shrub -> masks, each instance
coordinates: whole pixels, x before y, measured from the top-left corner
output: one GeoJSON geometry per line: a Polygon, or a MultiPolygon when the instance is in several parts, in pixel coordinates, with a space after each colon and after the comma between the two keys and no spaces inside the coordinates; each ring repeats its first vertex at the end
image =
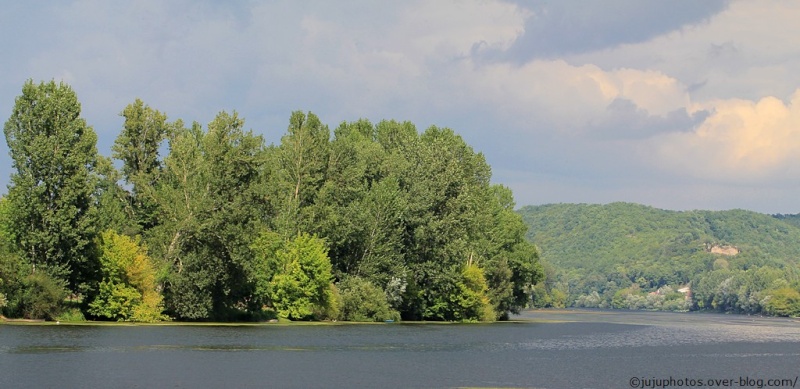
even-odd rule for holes
{"type": "Polygon", "coordinates": [[[78,322],[86,320],[83,314],[79,308],[73,307],[74,308],[69,308],[62,311],[55,319],[62,322],[78,322]]]}
{"type": "Polygon", "coordinates": [[[461,308],[461,320],[492,321],[496,319],[496,315],[488,297],[488,286],[484,276],[483,270],[477,265],[469,262],[464,268],[462,272],[462,280],[458,284],[460,292],[459,304],[461,308]]]}
{"type": "Polygon", "coordinates": [[[147,322],[159,321],[164,319],[162,297],[157,290],[154,266],[143,245],[136,239],[108,230],[100,235],[97,244],[100,250],[100,262],[103,279],[100,283],[98,296],[90,303],[88,312],[92,315],[120,321],[125,320],[147,322]]]}
{"type": "Polygon", "coordinates": [[[44,272],[40,271],[29,275],[24,282],[24,291],[22,297],[22,312],[24,317],[30,319],[39,319],[52,320],[59,315],[64,300],[67,294],[66,285],[60,283],[44,272]]]}
{"type": "Polygon", "coordinates": [[[391,308],[387,300],[386,295],[383,290],[369,281],[357,276],[348,276],[341,281],[338,285],[341,296],[341,316],[343,320],[367,322],[374,321],[395,320],[399,320],[399,313],[391,308]]]}
{"type": "Polygon", "coordinates": [[[783,316],[800,316],[800,292],[794,288],[788,287],[778,289],[768,292],[769,297],[766,302],[765,307],[766,312],[772,315],[783,316]]]}

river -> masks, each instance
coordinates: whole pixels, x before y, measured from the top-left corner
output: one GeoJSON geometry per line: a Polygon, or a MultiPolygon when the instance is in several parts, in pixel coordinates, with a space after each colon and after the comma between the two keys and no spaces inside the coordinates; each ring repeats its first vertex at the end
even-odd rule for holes
{"type": "Polygon", "coordinates": [[[95,387],[184,388],[260,387],[295,388],[338,387],[404,387],[415,388],[472,387],[583,388],[675,387],[800,387],[800,320],[712,314],[575,310],[526,311],[512,322],[485,324],[338,324],[332,325],[278,324],[250,325],[0,325],[0,387],[75,388],[95,387]]]}

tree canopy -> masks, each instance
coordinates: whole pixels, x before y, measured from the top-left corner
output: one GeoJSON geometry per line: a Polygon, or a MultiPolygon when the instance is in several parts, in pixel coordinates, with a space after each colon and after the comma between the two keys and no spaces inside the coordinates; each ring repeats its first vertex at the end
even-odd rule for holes
{"type": "Polygon", "coordinates": [[[95,134],[81,117],[77,96],[66,84],[27,82],[4,129],[16,170],[2,204],[0,244],[0,300],[7,315],[26,315],[25,307],[38,307],[34,315],[55,317],[62,291],[91,319],[154,321],[165,315],[176,320],[257,320],[266,318],[375,320],[398,319],[433,320],[495,320],[526,307],[533,287],[544,275],[535,247],[524,239],[525,227],[514,208],[511,190],[490,182],[491,170],[484,157],[450,129],[433,126],[420,133],[410,122],[360,120],[341,123],[332,131],[311,112],[292,112],[280,144],[267,145],[261,136],[245,128],[245,121],[235,112],[221,112],[205,127],[195,122],[189,127],[137,99],[121,111],[124,121],[109,158],[97,154],[95,134]]]}
{"type": "Polygon", "coordinates": [[[3,127],[15,171],[12,175],[8,195],[8,226],[13,232],[13,246],[32,268],[31,272],[43,271],[66,282],[71,290],[76,292],[81,288],[91,288],[87,283],[95,282],[97,267],[92,255],[92,242],[96,229],[97,208],[93,196],[98,181],[94,169],[97,161],[96,134],[80,116],[81,108],[75,93],[68,85],[51,81],[38,84],[29,81],[24,84],[21,95],[17,98],[11,115],[3,127]]]}

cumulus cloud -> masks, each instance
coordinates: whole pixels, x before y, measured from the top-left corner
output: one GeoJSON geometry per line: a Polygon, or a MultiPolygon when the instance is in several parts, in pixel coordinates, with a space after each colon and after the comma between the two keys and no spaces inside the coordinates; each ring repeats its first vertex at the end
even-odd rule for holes
{"type": "Polygon", "coordinates": [[[659,166],[703,179],[727,182],[761,182],[774,178],[797,179],[800,172],[796,167],[800,162],[800,155],[796,154],[800,146],[800,89],[786,102],[771,96],[755,101],[738,99],[718,100],[697,104],[695,108],[712,112],[694,131],[686,133],[673,133],[656,138],[648,146],[657,153],[659,166]]]}
{"type": "Polygon", "coordinates": [[[517,124],[526,123],[535,125],[526,132],[538,132],[556,130],[564,134],[608,139],[623,138],[643,138],[661,131],[691,129],[696,119],[687,110],[690,100],[685,86],[675,79],[657,71],[624,68],[607,71],[590,64],[575,66],[561,60],[536,60],[520,66],[507,63],[466,65],[460,69],[461,82],[472,87],[471,94],[487,103],[491,103],[511,117],[517,118],[517,124]]]}
{"type": "Polygon", "coordinates": [[[739,98],[755,100],[770,95],[785,99],[791,95],[800,83],[800,73],[793,70],[800,66],[800,23],[795,23],[800,17],[800,3],[780,0],[768,0],[759,2],[734,1],[716,13],[710,14],[707,22],[691,24],[641,41],[618,45],[601,50],[589,50],[564,56],[571,63],[592,63],[603,69],[611,69],[621,66],[639,69],[651,69],[667,74],[687,85],[693,86],[690,96],[696,101],[739,98]]]}

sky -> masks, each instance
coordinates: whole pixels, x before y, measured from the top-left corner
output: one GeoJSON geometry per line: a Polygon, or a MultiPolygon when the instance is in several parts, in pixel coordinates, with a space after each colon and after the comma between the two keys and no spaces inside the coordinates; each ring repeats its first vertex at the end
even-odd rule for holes
{"type": "MultiPolygon", "coordinates": [[[[0,118],[5,123],[26,79],[64,81],[75,90],[82,105],[82,115],[98,134],[98,151],[106,156],[122,127],[121,110],[137,98],[175,119],[206,124],[221,111],[237,111],[246,121],[245,127],[278,144],[293,110],[311,111],[332,129],[343,121],[392,119],[413,122],[420,131],[432,125],[451,128],[487,159],[493,170],[492,181],[512,188],[518,206],[554,203],[605,203],[623,201],[676,210],[741,208],[766,213],[800,213],[800,22],[800,2],[696,0],[512,1],[495,0],[379,1],[126,1],[89,0],[10,2],[0,9],[0,118]]],[[[12,170],[5,141],[0,143],[0,190],[5,193],[12,170]]]]}

